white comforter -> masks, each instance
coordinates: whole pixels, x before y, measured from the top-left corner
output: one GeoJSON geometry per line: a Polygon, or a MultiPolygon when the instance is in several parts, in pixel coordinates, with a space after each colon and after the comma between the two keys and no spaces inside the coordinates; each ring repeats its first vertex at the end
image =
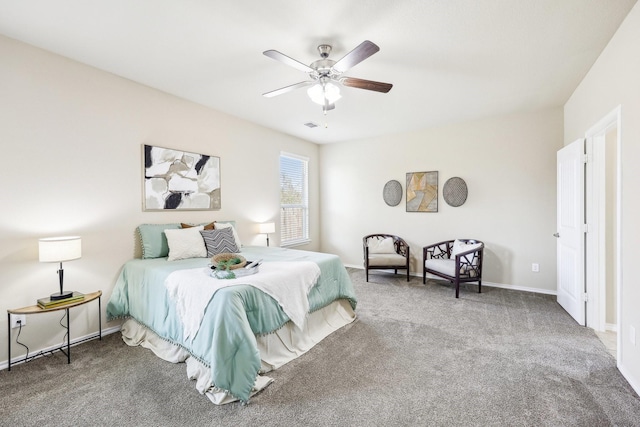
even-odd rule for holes
{"type": "Polygon", "coordinates": [[[309,309],[308,294],[320,276],[320,269],[316,263],[309,261],[297,262],[266,262],[260,265],[259,273],[235,279],[218,279],[210,276],[210,268],[199,268],[174,271],[167,277],[165,284],[170,298],[176,305],[176,311],[183,324],[184,339],[192,341],[198,332],[206,308],[216,291],[224,287],[239,285],[249,285],[261,290],[276,300],[285,313],[298,328],[302,328],[309,309]]]}

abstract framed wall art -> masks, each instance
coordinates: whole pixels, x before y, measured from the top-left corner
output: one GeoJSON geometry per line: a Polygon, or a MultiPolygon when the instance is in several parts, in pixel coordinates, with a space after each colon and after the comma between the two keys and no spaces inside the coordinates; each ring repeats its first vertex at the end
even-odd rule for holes
{"type": "Polygon", "coordinates": [[[406,212],[438,212],[438,171],[432,171],[430,172],[414,172],[406,174],[406,212]]]}
{"type": "Polygon", "coordinates": [[[143,174],[144,178],[143,189],[144,195],[143,210],[148,211],[181,210],[219,210],[221,206],[220,161],[219,157],[147,145],[143,145],[143,174]]]}

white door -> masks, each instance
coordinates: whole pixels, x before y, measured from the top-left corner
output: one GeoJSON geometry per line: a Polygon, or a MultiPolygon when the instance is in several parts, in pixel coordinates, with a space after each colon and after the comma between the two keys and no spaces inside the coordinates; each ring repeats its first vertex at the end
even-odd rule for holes
{"type": "Polygon", "coordinates": [[[585,177],[585,141],[580,139],[558,151],[557,156],[557,285],[557,302],[581,325],[585,325],[585,241],[584,187],[585,177]]]}

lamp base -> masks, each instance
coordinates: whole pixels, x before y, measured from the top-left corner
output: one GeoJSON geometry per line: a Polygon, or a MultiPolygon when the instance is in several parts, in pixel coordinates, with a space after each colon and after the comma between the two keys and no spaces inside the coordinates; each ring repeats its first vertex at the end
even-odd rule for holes
{"type": "Polygon", "coordinates": [[[65,291],[63,292],[58,292],[50,295],[50,300],[53,301],[60,300],[72,297],[73,295],[73,291],[65,291]]]}

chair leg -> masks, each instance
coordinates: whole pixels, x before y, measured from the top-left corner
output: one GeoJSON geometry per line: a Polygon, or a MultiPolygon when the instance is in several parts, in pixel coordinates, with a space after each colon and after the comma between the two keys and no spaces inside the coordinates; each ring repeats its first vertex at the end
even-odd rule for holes
{"type": "Polygon", "coordinates": [[[459,280],[456,280],[455,283],[455,297],[458,298],[459,298],[459,288],[460,284],[459,280]]]}
{"type": "Polygon", "coordinates": [[[481,280],[479,280],[478,283],[478,293],[481,293],[481,280]]]}
{"type": "Polygon", "coordinates": [[[368,282],[369,270],[366,266],[365,268],[366,282],[368,282]]]}
{"type": "Polygon", "coordinates": [[[410,280],[409,268],[407,268],[407,282],[411,281],[410,280]]]}

